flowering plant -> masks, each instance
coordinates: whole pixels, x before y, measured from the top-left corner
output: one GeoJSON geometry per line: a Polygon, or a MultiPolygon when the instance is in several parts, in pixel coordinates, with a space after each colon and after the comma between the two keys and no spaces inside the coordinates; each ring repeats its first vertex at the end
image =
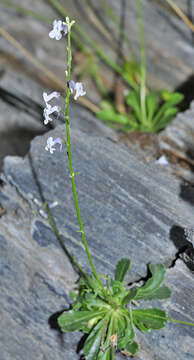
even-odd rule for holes
{"type": "MultiPolygon", "coordinates": [[[[162,285],[166,274],[165,266],[161,264],[149,264],[149,269],[151,276],[143,286],[126,287],[124,284],[124,278],[130,268],[130,260],[125,258],[121,259],[116,266],[114,278],[110,276],[99,275],[94,265],[88,246],[84,230],[80,212],[76,188],[75,179],[76,174],[73,170],[71,151],[69,108],[70,95],[74,93],[75,101],[79,96],[83,96],[87,93],[83,88],[82,83],[76,82],[71,79],[71,28],[74,23],[67,17],[65,22],[55,20],[53,24],[53,29],[48,35],[53,39],[60,40],[62,37],[67,35],[67,66],[66,77],[67,83],[65,109],[66,140],[59,138],[48,137],[45,149],[53,154],[56,149],[55,146],[60,144],[60,151],[62,151],[63,144],[66,145],[69,164],[69,168],[76,211],[79,224],[79,229],[92,272],[92,275],[88,275],[84,271],[72,256],[66,251],[68,255],[81,274],[77,294],[73,292],[70,294],[73,300],[72,308],[58,317],[58,324],[63,332],[69,332],[77,330],[81,330],[88,335],[83,348],[83,354],[86,360],[113,360],[115,350],[119,350],[126,356],[134,356],[138,350],[138,343],[134,340],[135,336],[135,327],[144,332],[161,329],[166,325],[167,321],[173,321],[190,325],[194,324],[187,323],[168,318],[163,310],[157,308],[137,309],[139,305],[138,301],[148,301],[154,299],[162,300],[171,297],[171,290],[166,286],[162,285]]],[[[43,96],[46,106],[44,112],[45,124],[52,120],[51,116],[54,112],[58,113],[61,111],[58,105],[51,106],[50,102],[59,98],[60,94],[56,92],[49,94],[44,92],[43,96]]],[[[49,221],[57,237],[58,233],[50,212],[51,205],[45,205],[49,221]]]]}

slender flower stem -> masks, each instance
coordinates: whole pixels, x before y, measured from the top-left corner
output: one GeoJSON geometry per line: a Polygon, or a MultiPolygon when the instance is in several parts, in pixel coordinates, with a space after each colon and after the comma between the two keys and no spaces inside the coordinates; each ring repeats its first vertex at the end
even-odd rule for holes
{"type": "Polygon", "coordinates": [[[145,124],[147,122],[146,105],[146,61],[145,50],[144,33],[143,26],[142,13],[141,0],[138,0],[138,17],[140,33],[141,53],[141,75],[140,94],[141,109],[142,117],[142,122],[145,124]]]}
{"type": "Polygon", "coordinates": [[[80,212],[77,194],[74,176],[76,175],[73,171],[72,162],[71,149],[70,130],[69,111],[70,91],[69,84],[71,77],[71,59],[72,61],[71,52],[71,29],[69,29],[68,32],[67,58],[68,65],[67,66],[67,89],[66,94],[65,115],[66,128],[67,142],[66,140],[67,149],[69,164],[70,175],[72,183],[72,187],[77,216],[80,228],[80,230],[88,259],[94,275],[100,286],[103,290],[104,292],[104,288],[99,276],[94,266],[90,252],[88,246],[85,234],[81,217],[80,212]]]}

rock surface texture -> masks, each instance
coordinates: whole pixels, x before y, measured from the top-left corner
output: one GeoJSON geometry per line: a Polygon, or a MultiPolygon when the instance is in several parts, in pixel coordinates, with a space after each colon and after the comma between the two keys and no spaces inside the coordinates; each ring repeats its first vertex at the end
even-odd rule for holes
{"type": "Polygon", "coordinates": [[[172,169],[177,175],[192,185],[194,185],[194,121],[193,123],[194,115],[194,102],[192,102],[190,107],[187,111],[178,114],[171,124],[168,125],[164,131],[159,134],[159,144],[160,148],[166,155],[170,159],[172,169]]]}
{"type": "MultiPolygon", "coordinates": [[[[65,127],[61,124],[47,134],[37,137],[32,141],[29,153],[24,157],[5,157],[0,196],[1,207],[5,210],[0,219],[0,252],[1,312],[0,349],[2,360],[37,360],[45,359],[66,360],[79,359],[76,349],[82,333],[62,334],[56,329],[56,314],[69,307],[69,290],[74,288],[78,277],[55,237],[46,219],[40,216],[40,208],[36,203],[45,199],[49,202],[58,201],[58,206],[51,210],[62,238],[69,251],[73,254],[86,271],[89,271],[88,262],[79,235],[72,194],[65,148],[61,153],[57,151],[51,156],[44,149],[48,135],[65,137],[65,127]]],[[[81,211],[88,241],[98,272],[112,275],[116,263],[122,256],[132,259],[132,269],[126,281],[131,282],[141,281],[147,274],[147,264],[163,262],[167,268],[166,285],[172,288],[173,295],[171,299],[161,303],[161,307],[166,310],[169,317],[190,322],[194,321],[194,287],[192,262],[184,255],[189,247],[191,256],[193,248],[184,235],[184,228],[193,226],[193,204],[180,196],[181,183],[160,165],[147,163],[135,154],[109,137],[95,134],[90,134],[75,127],[71,129],[74,171],[81,171],[76,180],[81,211]]],[[[137,332],[137,339],[140,343],[140,349],[137,360],[173,360],[191,360],[194,356],[193,328],[170,323],[163,330],[144,334],[137,332]]],[[[117,353],[116,358],[124,358],[117,353]]],[[[145,303],[142,307],[152,305],[145,303]]]]}
{"type": "MultiPolygon", "coordinates": [[[[64,243],[87,272],[89,267],[78,230],[68,169],[66,150],[49,155],[44,149],[47,137],[66,136],[62,117],[52,123],[55,128],[44,134],[49,129],[42,126],[43,90],[59,89],[45,75],[35,68],[30,67],[27,59],[1,36],[0,83],[0,167],[5,155],[19,155],[5,157],[0,186],[0,314],[1,319],[0,336],[0,360],[77,360],[81,357],[76,351],[82,333],[61,334],[57,326],[57,317],[62,310],[68,309],[70,304],[69,291],[75,288],[78,277],[45,218],[41,216],[42,206],[37,204],[45,200],[49,202],[57,201],[59,205],[51,210],[64,243]],[[40,135],[33,140],[30,147],[29,142],[35,135],[40,135]]],[[[193,142],[192,133],[193,107],[187,112],[178,116],[159,138],[153,137],[154,155],[158,147],[169,156],[174,150],[188,167],[189,173],[179,171],[179,179],[172,174],[171,166],[163,167],[155,163],[148,163],[143,158],[145,147],[139,151],[137,143],[129,149],[118,142],[117,134],[103,125],[87,111],[79,106],[71,104],[71,127],[74,171],[79,171],[76,181],[85,230],[94,261],[99,273],[112,274],[118,260],[122,257],[129,257],[132,261],[132,269],[127,279],[128,283],[141,283],[147,274],[147,264],[163,262],[167,269],[166,285],[172,288],[172,298],[161,304],[170,318],[194,322],[194,283],[193,279],[194,265],[193,243],[184,236],[184,229],[193,227],[194,188],[192,180],[193,166],[193,142]],[[187,179],[192,185],[181,183],[181,178],[187,179]]],[[[192,74],[194,53],[191,33],[184,23],[170,12],[168,7],[162,6],[160,0],[143,0],[143,4],[150,84],[157,88],[178,86],[192,74]]],[[[0,4],[0,24],[43,64],[51,69],[60,79],[64,79],[64,43],[52,41],[48,36],[50,25],[20,14],[12,9],[6,9],[0,4]]],[[[192,360],[194,356],[194,332],[192,327],[169,323],[163,330],[144,334],[137,332],[140,349],[136,360],[192,360]]],[[[116,59],[116,43],[118,35],[113,24],[105,18],[100,1],[63,1],[66,10],[103,48],[106,52],[116,59]],[[96,27],[92,13],[102,22],[107,30],[108,38],[96,27]],[[86,11],[90,11],[90,16],[86,16],[86,11]]],[[[138,48],[139,39],[135,0],[124,2],[112,0],[109,3],[117,14],[121,14],[120,4],[126,2],[126,31],[132,41],[135,53],[139,55],[138,48]]],[[[48,2],[29,0],[20,0],[19,5],[49,16],[52,20],[58,16],[48,2]]],[[[91,101],[98,102],[99,98],[95,87],[90,83],[87,94],[91,101]]],[[[102,79],[111,86],[112,73],[102,66],[102,79]]],[[[188,1],[177,0],[178,4],[186,14],[188,1]]],[[[147,157],[152,158],[152,149],[148,151],[147,157]]],[[[11,5],[18,5],[18,0],[12,0],[11,5]]],[[[117,353],[116,359],[124,358],[117,353]]],[[[141,307],[152,305],[142,303],[141,307]]]]}

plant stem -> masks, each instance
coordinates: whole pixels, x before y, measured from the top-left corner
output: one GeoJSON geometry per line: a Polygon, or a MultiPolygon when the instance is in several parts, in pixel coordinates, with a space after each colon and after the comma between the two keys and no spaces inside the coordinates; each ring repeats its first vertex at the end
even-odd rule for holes
{"type": "Polygon", "coordinates": [[[104,292],[104,288],[99,276],[94,266],[90,252],[88,246],[84,230],[80,212],[77,194],[75,182],[75,174],[73,171],[72,163],[71,148],[70,130],[69,111],[70,92],[69,83],[71,79],[71,62],[72,58],[71,53],[71,29],[69,29],[67,35],[68,39],[67,54],[67,87],[66,94],[65,115],[66,131],[67,139],[66,143],[69,163],[70,176],[72,183],[72,187],[77,216],[80,228],[81,236],[82,234],[82,239],[85,249],[91,268],[96,279],[98,283],[103,290],[104,292]]]}
{"type": "Polygon", "coordinates": [[[194,323],[187,322],[178,320],[171,318],[167,318],[167,320],[173,322],[185,325],[194,326],[194,323]]]}
{"type": "Polygon", "coordinates": [[[140,34],[141,52],[141,73],[140,92],[140,102],[142,117],[142,123],[144,123],[144,125],[147,121],[146,106],[146,63],[145,48],[144,35],[143,22],[142,13],[141,0],[137,0],[138,6],[138,18],[140,34]]]}

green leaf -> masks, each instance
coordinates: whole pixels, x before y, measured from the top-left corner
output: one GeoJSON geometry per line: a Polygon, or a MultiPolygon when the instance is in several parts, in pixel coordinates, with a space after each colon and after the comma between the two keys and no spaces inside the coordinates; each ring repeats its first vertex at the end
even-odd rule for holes
{"type": "Polygon", "coordinates": [[[108,303],[91,293],[87,293],[89,294],[86,294],[82,302],[82,307],[87,309],[90,310],[92,309],[92,307],[94,311],[95,310],[94,308],[101,309],[107,310],[111,309],[111,307],[108,303]]]}
{"type": "Polygon", "coordinates": [[[83,354],[86,356],[86,360],[92,360],[92,359],[96,360],[96,358],[100,349],[101,342],[101,338],[102,336],[101,332],[104,322],[103,320],[100,320],[92,330],[86,340],[84,346],[83,350],[83,354]]]}
{"type": "Polygon", "coordinates": [[[138,290],[139,289],[135,287],[131,289],[130,289],[126,296],[123,298],[122,303],[123,306],[130,303],[131,300],[134,299],[137,294],[138,290]]]}
{"type": "Polygon", "coordinates": [[[150,308],[152,309],[142,309],[132,310],[133,321],[135,326],[139,328],[139,330],[146,332],[152,329],[155,330],[163,328],[166,324],[168,320],[166,316],[166,314],[163,310],[155,308],[150,308]]]}
{"type": "Polygon", "coordinates": [[[184,98],[184,95],[180,93],[176,92],[174,93],[168,90],[165,90],[161,92],[161,96],[164,101],[169,103],[171,105],[176,105],[180,103],[184,98]]]}
{"type": "Polygon", "coordinates": [[[134,341],[135,342],[129,343],[127,344],[125,348],[126,351],[127,349],[127,353],[128,352],[133,356],[135,356],[139,348],[139,347],[138,343],[134,341]]]}
{"type": "Polygon", "coordinates": [[[166,109],[163,113],[160,118],[157,122],[154,127],[155,127],[156,131],[162,130],[162,129],[166,127],[167,124],[171,121],[172,121],[173,117],[177,114],[178,110],[178,108],[176,107],[171,107],[167,109],[166,109]]]}
{"type": "Polygon", "coordinates": [[[104,110],[112,110],[113,112],[114,108],[111,102],[106,100],[104,100],[100,102],[100,108],[104,110]]]}
{"type": "Polygon", "coordinates": [[[83,327],[92,327],[95,323],[99,319],[104,317],[107,311],[106,310],[86,311],[77,311],[71,310],[65,312],[61,315],[60,315],[58,319],[58,323],[60,327],[63,332],[69,332],[77,330],[81,330],[83,327]],[[92,319],[93,323],[91,321],[92,319]],[[89,326],[88,325],[89,322],[89,326]]]}
{"type": "Polygon", "coordinates": [[[156,93],[155,92],[151,92],[150,94],[146,96],[146,100],[147,110],[148,118],[147,118],[149,122],[152,122],[152,119],[158,107],[158,97],[156,93]]]}
{"type": "Polygon", "coordinates": [[[122,329],[122,331],[118,331],[118,339],[119,337],[118,346],[120,348],[125,348],[126,345],[133,340],[135,335],[132,322],[131,323],[131,319],[130,314],[128,309],[123,309],[122,312],[123,318],[124,319],[120,318],[121,323],[119,327],[118,325],[118,329],[122,329]],[[124,323],[125,325],[124,334],[123,331],[123,327],[124,323]],[[121,327],[122,325],[122,328],[121,327]]]}
{"type": "Polygon", "coordinates": [[[130,267],[130,260],[125,258],[124,258],[122,259],[118,262],[118,263],[116,267],[115,276],[115,280],[122,282],[123,281],[126,274],[129,271],[130,267]]]}
{"type": "Polygon", "coordinates": [[[153,276],[149,279],[148,280],[144,286],[139,288],[138,289],[137,295],[135,296],[135,300],[143,299],[143,298],[153,294],[154,293],[158,290],[163,281],[164,281],[166,272],[165,267],[163,264],[149,264],[149,268],[152,275],[153,276]]]}
{"type": "Polygon", "coordinates": [[[85,285],[97,294],[101,294],[102,292],[101,286],[100,286],[98,282],[94,276],[87,276],[87,278],[83,281],[85,281],[87,285],[85,285]]]}
{"type": "Polygon", "coordinates": [[[104,121],[109,122],[122,124],[126,125],[128,122],[128,116],[126,115],[119,114],[114,111],[115,110],[103,109],[105,110],[101,110],[96,114],[98,118],[104,121]]]}
{"type": "Polygon", "coordinates": [[[171,297],[171,289],[166,286],[161,286],[163,287],[160,287],[157,291],[150,295],[142,297],[144,301],[156,299],[159,300],[166,299],[171,297]]]}
{"type": "Polygon", "coordinates": [[[122,67],[123,71],[123,72],[125,76],[131,84],[132,86],[135,82],[137,88],[137,78],[140,78],[141,72],[140,67],[138,63],[133,61],[128,61],[124,62],[124,63],[122,67]]]}
{"type": "Polygon", "coordinates": [[[140,123],[141,123],[142,117],[141,113],[140,100],[139,95],[135,90],[131,90],[133,91],[130,91],[126,97],[126,101],[129,106],[131,106],[131,107],[134,111],[136,116],[140,123]]]}

